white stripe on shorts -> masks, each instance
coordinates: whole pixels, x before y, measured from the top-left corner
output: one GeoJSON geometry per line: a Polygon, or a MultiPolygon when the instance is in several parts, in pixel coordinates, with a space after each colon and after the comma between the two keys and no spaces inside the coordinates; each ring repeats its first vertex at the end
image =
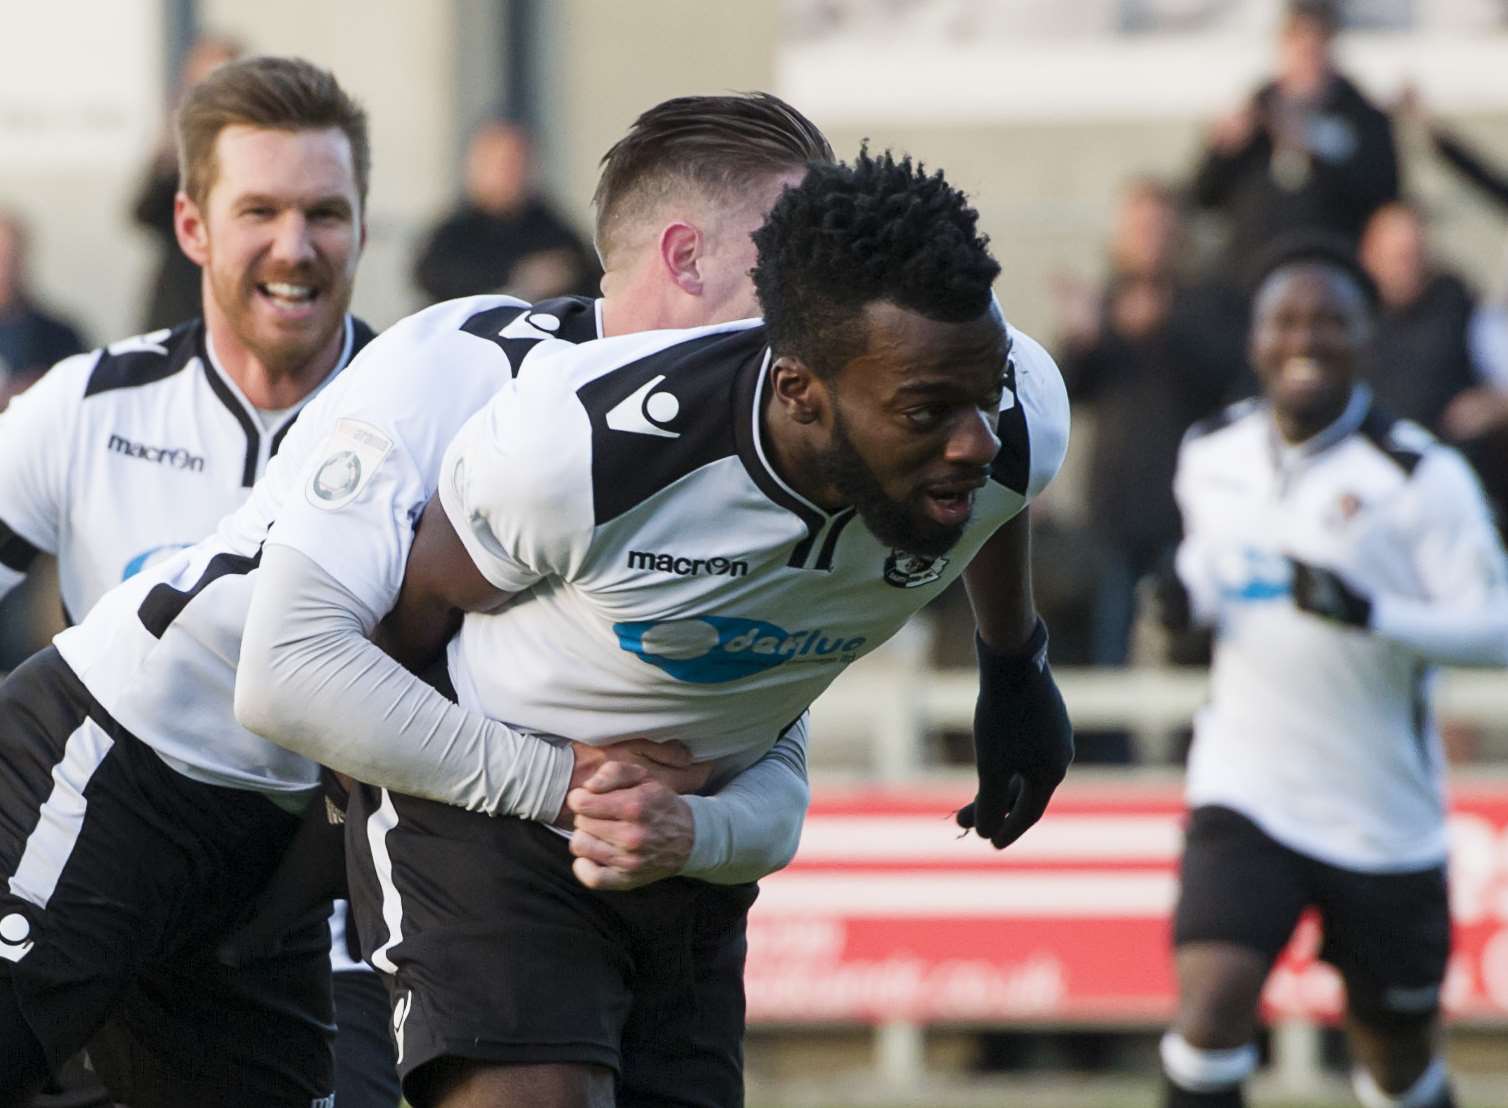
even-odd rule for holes
{"type": "Polygon", "coordinates": [[[390,974],[396,974],[396,966],[387,955],[388,950],[402,941],[402,902],[393,879],[392,864],[385,837],[397,825],[398,817],[389,792],[383,788],[379,808],[368,818],[366,830],[374,867],[382,892],[382,914],[388,937],[384,943],[375,950],[370,960],[376,968],[390,974]]]}
{"type": "Polygon", "coordinates": [[[63,757],[52,769],[53,789],[41,808],[39,821],[29,836],[15,872],[9,879],[9,892],[42,908],[46,907],[82,830],[87,803],[83,793],[94,773],[113,747],[113,741],[92,719],[85,719],[66,741],[63,757]]]}

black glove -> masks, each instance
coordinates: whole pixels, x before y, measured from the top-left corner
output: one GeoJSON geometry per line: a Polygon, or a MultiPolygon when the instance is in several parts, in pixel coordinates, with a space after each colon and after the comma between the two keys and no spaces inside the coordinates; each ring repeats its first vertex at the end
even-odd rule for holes
{"type": "Polygon", "coordinates": [[[1073,733],[1065,705],[1046,661],[1047,630],[1040,618],[1024,649],[1008,654],[995,650],[975,636],[981,681],[973,726],[979,784],[975,800],[957,812],[956,819],[962,828],[975,830],[999,849],[1012,844],[1043,815],[1054,790],[1063,779],[1074,756],[1073,733]]]}
{"type": "Polygon", "coordinates": [[[1312,614],[1353,627],[1365,629],[1371,627],[1372,605],[1370,600],[1345,582],[1335,572],[1288,557],[1292,573],[1292,595],[1296,607],[1312,614]]]}

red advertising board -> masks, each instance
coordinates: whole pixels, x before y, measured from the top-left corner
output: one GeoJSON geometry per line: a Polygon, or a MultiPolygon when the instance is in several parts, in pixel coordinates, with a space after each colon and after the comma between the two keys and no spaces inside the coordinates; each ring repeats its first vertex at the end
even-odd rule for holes
{"type": "MultiPolygon", "coordinates": [[[[1178,785],[1127,782],[1065,785],[1042,823],[1004,853],[957,833],[949,818],[960,797],[955,789],[817,793],[796,860],[788,869],[767,879],[751,916],[747,987],[751,1022],[868,1021],[1160,1024],[1171,1015],[1174,992],[1168,944],[1183,813],[1178,785]]],[[[1446,1005],[1458,1018],[1508,1019],[1508,785],[1462,781],[1453,790],[1451,873],[1456,946],[1446,985],[1446,1005]]],[[[1270,1014],[1332,1019],[1340,1012],[1341,990],[1335,973],[1317,961],[1318,925],[1306,918],[1269,981],[1265,999],[1270,1014]]]]}

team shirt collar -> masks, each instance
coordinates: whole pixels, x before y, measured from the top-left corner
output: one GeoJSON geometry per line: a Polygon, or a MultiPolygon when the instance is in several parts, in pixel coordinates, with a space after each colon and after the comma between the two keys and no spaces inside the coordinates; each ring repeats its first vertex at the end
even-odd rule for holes
{"type": "Polygon", "coordinates": [[[1356,431],[1362,424],[1372,404],[1372,391],[1366,383],[1358,382],[1353,387],[1347,404],[1340,415],[1330,424],[1301,443],[1291,444],[1284,441],[1278,431],[1268,404],[1268,439],[1275,465],[1281,470],[1290,470],[1335,446],[1356,431]]]}

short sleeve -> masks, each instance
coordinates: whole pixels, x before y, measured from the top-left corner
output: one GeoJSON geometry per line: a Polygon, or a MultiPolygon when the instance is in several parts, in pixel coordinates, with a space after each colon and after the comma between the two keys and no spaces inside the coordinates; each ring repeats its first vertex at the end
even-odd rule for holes
{"type": "Polygon", "coordinates": [[[26,391],[15,398],[0,418],[0,592],[18,582],[37,552],[57,552],[60,526],[66,510],[68,476],[74,436],[88,374],[98,359],[98,351],[66,358],[26,391]]]}
{"type": "Polygon", "coordinates": [[[572,394],[539,385],[542,375],[525,374],[505,384],[487,405],[467,422],[450,446],[441,467],[438,494],[448,518],[479,571],[492,585],[505,592],[519,592],[550,576],[569,578],[581,561],[592,530],[592,490],[590,480],[590,426],[583,408],[572,394]]]}
{"type": "Polygon", "coordinates": [[[308,457],[269,532],[267,542],[292,547],[309,558],[369,607],[372,618],[379,619],[392,607],[397,598],[418,512],[423,508],[429,487],[423,471],[390,429],[357,417],[335,418],[308,457]]]}
{"type": "Polygon", "coordinates": [[[497,296],[434,306],[403,321],[371,341],[344,372],[303,411],[274,463],[287,459],[295,469],[290,484],[280,484],[267,541],[291,547],[312,560],[380,618],[396,604],[417,520],[436,488],[445,449],[468,418],[485,406],[509,372],[509,362],[497,345],[463,329],[466,323],[492,307],[528,307],[522,302],[497,296]]]}
{"type": "Polygon", "coordinates": [[[1042,493],[1061,467],[1067,452],[1071,421],[1068,395],[1062,375],[1055,361],[1042,345],[1025,333],[1013,328],[1012,358],[1015,364],[1016,399],[1024,411],[1029,441],[1027,499],[1032,500],[1042,493]]]}

